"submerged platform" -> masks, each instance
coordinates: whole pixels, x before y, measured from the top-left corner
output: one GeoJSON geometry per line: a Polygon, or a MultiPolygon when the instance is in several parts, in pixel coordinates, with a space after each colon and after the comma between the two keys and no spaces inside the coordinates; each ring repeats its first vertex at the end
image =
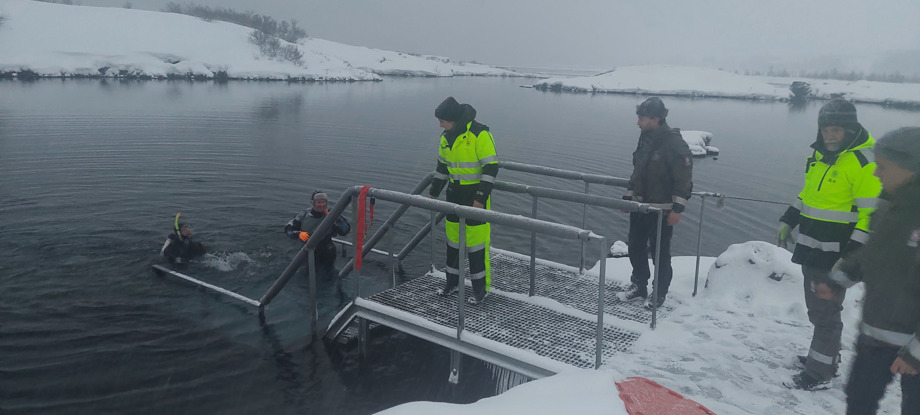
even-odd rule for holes
{"type": "MultiPolygon", "coordinates": [[[[369,297],[356,300],[352,314],[417,336],[530,377],[540,377],[557,373],[567,367],[595,368],[596,358],[598,291],[598,278],[592,275],[582,275],[577,268],[537,259],[535,295],[530,298],[530,257],[493,248],[491,252],[492,290],[484,302],[478,305],[465,305],[464,332],[457,337],[458,313],[458,296],[440,297],[435,291],[445,283],[443,273],[430,273],[369,297]]],[[[606,283],[605,287],[602,362],[617,353],[627,350],[644,331],[648,330],[652,312],[644,308],[643,302],[621,302],[614,294],[627,288],[618,283],[606,283]]],[[[658,310],[658,318],[664,318],[671,309],[668,305],[658,310]]],[[[471,290],[467,281],[467,294],[471,290]]]]}

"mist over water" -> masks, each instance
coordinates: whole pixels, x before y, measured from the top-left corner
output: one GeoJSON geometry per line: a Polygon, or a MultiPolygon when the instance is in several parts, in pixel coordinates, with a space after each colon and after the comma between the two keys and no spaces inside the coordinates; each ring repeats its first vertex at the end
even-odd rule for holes
{"type": "MultiPolygon", "coordinates": [[[[448,94],[473,105],[495,136],[499,157],[508,160],[626,178],[638,135],[634,111],[643,96],[548,94],[521,87],[533,81],[518,79],[389,79],[375,83],[334,84],[139,82],[57,80],[0,83],[0,293],[0,408],[5,413],[369,413],[412,400],[475,401],[496,391],[490,368],[468,357],[460,386],[447,384],[449,351],[409,336],[385,331],[375,334],[367,362],[359,364],[355,347],[326,345],[309,337],[309,290],[306,275],[300,272],[266,309],[266,326],[260,326],[254,308],[149,271],[179,211],[211,253],[181,271],[257,300],[274,282],[300,247],[282,233],[283,224],[307,206],[311,191],[325,188],[333,202],[348,186],[365,185],[406,192],[435,167],[438,133],[433,108],[448,94]]],[[[810,143],[815,139],[817,104],[794,109],[783,103],[665,98],[671,126],[712,132],[721,156],[694,160],[695,190],[721,192],[731,196],[787,202],[798,192],[810,143]]],[[[707,203],[701,253],[715,257],[733,243],[771,239],[784,206],[730,199],[723,210],[707,203]]],[[[355,275],[340,282],[319,278],[319,333],[354,295],[355,275]]],[[[860,121],[875,135],[916,122],[916,113],[858,105],[860,121]]],[[[671,251],[678,256],[696,252],[699,198],[694,198],[675,233],[671,251]]],[[[625,239],[628,217],[617,212],[588,208],[588,228],[613,239],[625,239]]],[[[538,256],[572,265],[579,264],[580,246],[543,237],[538,244],[538,256]]],[[[541,201],[538,217],[581,226],[582,207],[541,201]]],[[[390,286],[387,265],[370,256],[360,283],[364,294],[390,286]]],[[[584,184],[503,171],[499,180],[578,191],[584,184]]],[[[395,229],[396,248],[401,247],[430,216],[412,208],[395,229]]],[[[495,226],[493,246],[529,253],[529,236],[495,226]]],[[[517,195],[495,193],[492,207],[503,212],[530,215],[531,200],[517,195]]],[[[402,265],[401,280],[422,275],[429,266],[427,240],[402,265]]],[[[592,185],[590,193],[619,197],[623,190],[592,185]]],[[[375,211],[379,223],[396,207],[379,201],[375,211]]],[[[589,247],[588,265],[598,261],[600,247],[589,247]]],[[[443,262],[443,235],[439,235],[437,256],[443,262]]]]}

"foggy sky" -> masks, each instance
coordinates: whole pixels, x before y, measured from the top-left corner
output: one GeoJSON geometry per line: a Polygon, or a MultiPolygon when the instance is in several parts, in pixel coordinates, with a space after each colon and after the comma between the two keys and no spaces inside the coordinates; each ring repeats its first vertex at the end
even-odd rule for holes
{"type": "MultiPolygon", "coordinates": [[[[486,64],[576,69],[606,69],[621,65],[663,63],[701,65],[739,69],[792,62],[803,64],[815,59],[826,66],[826,57],[863,57],[888,51],[911,50],[920,56],[920,2],[913,0],[868,1],[830,0],[528,0],[193,0],[194,4],[267,14],[279,20],[296,19],[310,36],[344,43],[405,52],[437,55],[486,64]]],[[[136,9],[161,10],[169,0],[74,0],[78,4],[122,7],[127,1],[136,9]]]]}

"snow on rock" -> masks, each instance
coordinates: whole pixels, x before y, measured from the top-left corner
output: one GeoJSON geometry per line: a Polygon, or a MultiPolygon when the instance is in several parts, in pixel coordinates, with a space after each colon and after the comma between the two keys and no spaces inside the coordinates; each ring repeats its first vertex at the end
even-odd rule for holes
{"type": "Polygon", "coordinates": [[[546,79],[533,85],[536,89],[556,91],[698,97],[715,97],[757,100],[788,100],[791,95],[790,87],[794,81],[807,81],[812,89],[810,97],[819,99],[844,98],[852,101],[911,107],[920,107],[920,84],[875,82],[871,81],[850,81],[741,75],[726,71],[711,69],[670,65],[621,66],[610,71],[592,76],[567,78],[557,77],[546,79]]]}
{"type": "Polygon", "coordinates": [[[705,285],[704,296],[722,301],[730,301],[738,307],[763,313],[788,313],[789,310],[801,308],[803,276],[800,267],[791,262],[791,253],[772,244],[760,241],[751,241],[746,243],[732,245],[716,259],[710,268],[705,285]],[[777,303],[776,298],[784,299],[784,303],[777,303]],[[761,293],[772,293],[768,297],[761,293]]]}
{"type": "Polygon", "coordinates": [[[261,57],[258,47],[250,42],[249,37],[253,29],[221,21],[207,21],[188,15],[131,9],[65,5],[23,0],[2,0],[0,4],[0,40],[0,74],[22,73],[28,71],[38,76],[107,76],[166,78],[172,76],[212,78],[225,73],[229,79],[312,80],[380,80],[380,75],[392,74],[434,76],[470,75],[521,76],[514,72],[484,65],[450,61],[447,57],[419,56],[346,45],[313,38],[302,40],[297,44],[281,41],[283,46],[297,46],[303,54],[303,65],[261,57]]]}
{"type": "Polygon", "coordinates": [[[611,245],[610,250],[610,257],[619,258],[628,256],[628,246],[624,241],[617,240],[611,245]]]}
{"type": "Polygon", "coordinates": [[[716,148],[709,145],[713,136],[713,134],[705,131],[686,130],[681,130],[682,137],[688,145],[693,156],[705,156],[708,154],[717,155],[720,151],[716,148]]]}

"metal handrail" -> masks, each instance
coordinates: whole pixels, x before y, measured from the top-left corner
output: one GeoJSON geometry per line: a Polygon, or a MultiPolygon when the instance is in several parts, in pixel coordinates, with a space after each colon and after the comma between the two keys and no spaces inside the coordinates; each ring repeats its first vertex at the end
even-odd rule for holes
{"type": "MultiPolygon", "coordinates": [[[[517,171],[565,179],[579,180],[585,183],[585,193],[589,193],[589,184],[593,183],[619,187],[627,187],[630,180],[611,176],[592,174],[574,171],[507,161],[499,161],[500,168],[517,171]]],[[[698,237],[696,256],[696,266],[694,280],[694,287],[692,295],[696,296],[698,289],[699,269],[702,228],[704,220],[704,207],[707,196],[718,198],[717,207],[723,207],[725,199],[732,199],[781,204],[780,202],[728,196],[721,193],[702,191],[694,191],[690,193],[699,196],[701,200],[701,206],[699,218],[698,237]]],[[[586,225],[586,205],[584,205],[582,227],[586,225]]],[[[653,326],[654,328],[655,312],[657,307],[653,307],[653,326]]],[[[536,205],[534,205],[534,217],[536,214],[536,205]]]]}
{"type": "MultiPolygon", "coordinates": [[[[558,238],[586,241],[597,240],[601,241],[602,252],[607,246],[607,238],[588,230],[547,221],[451,203],[422,196],[375,188],[367,188],[366,193],[367,197],[399,203],[404,207],[416,207],[440,213],[457,215],[461,221],[461,255],[465,249],[465,223],[468,219],[500,225],[532,232],[551,234],[558,238]]],[[[357,206],[354,199],[361,193],[362,186],[355,186],[345,191],[334,208],[320,224],[314,234],[295,257],[291,263],[260,301],[260,313],[264,309],[283,287],[303,261],[303,257],[307,255],[310,268],[312,335],[316,337],[316,314],[314,258],[313,252],[318,242],[330,229],[336,218],[342,214],[348,205],[357,206]]],[[[603,317],[605,277],[605,268],[602,263],[598,289],[598,300],[596,364],[599,368],[603,347],[603,317]]],[[[465,285],[460,287],[461,294],[458,303],[458,340],[464,328],[464,308],[463,293],[465,285]]],[[[647,205],[620,200],[610,199],[618,207],[630,210],[649,209],[647,205]]],[[[356,277],[356,293],[360,298],[360,271],[356,277]]],[[[359,213],[357,209],[353,209],[355,219],[359,213]]],[[[579,195],[584,198],[597,196],[579,195]]]]}

